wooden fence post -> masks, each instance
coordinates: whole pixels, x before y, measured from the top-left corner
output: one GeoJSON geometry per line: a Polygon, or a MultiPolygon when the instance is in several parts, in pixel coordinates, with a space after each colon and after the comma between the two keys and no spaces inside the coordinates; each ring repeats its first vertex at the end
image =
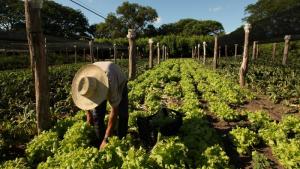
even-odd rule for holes
{"type": "Polygon", "coordinates": [[[206,60],[206,44],[207,46],[206,42],[203,42],[203,64],[205,64],[206,60]]]}
{"type": "Polygon", "coordinates": [[[99,46],[97,44],[96,51],[96,61],[100,60],[99,59],[99,52],[98,52],[99,50],[99,46]]]}
{"type": "Polygon", "coordinates": [[[285,42],[284,51],[282,63],[282,65],[286,65],[287,61],[289,47],[289,43],[291,38],[291,35],[286,35],[284,38],[285,42]]]}
{"type": "Polygon", "coordinates": [[[165,50],[164,55],[165,53],[164,60],[167,60],[167,54],[168,50],[167,52],[167,46],[165,46],[165,50]]]}
{"type": "Polygon", "coordinates": [[[253,40],[253,45],[252,56],[252,60],[255,60],[256,56],[255,57],[256,53],[256,43],[258,42],[254,41],[253,40]]]}
{"type": "Polygon", "coordinates": [[[4,55],[6,58],[7,54],[7,51],[4,47],[4,55]]]}
{"type": "Polygon", "coordinates": [[[151,69],[153,66],[153,53],[152,49],[153,41],[151,38],[148,40],[149,46],[149,68],[151,69]]]}
{"type": "Polygon", "coordinates": [[[45,53],[47,56],[47,38],[46,37],[44,38],[45,42],[45,53]]]}
{"type": "Polygon", "coordinates": [[[136,55],[137,59],[141,59],[139,49],[138,45],[136,48],[136,55]]]}
{"type": "Polygon", "coordinates": [[[94,54],[93,45],[93,41],[91,41],[93,40],[89,41],[90,55],[91,59],[91,63],[94,63],[94,54]]]}
{"type": "Polygon", "coordinates": [[[75,65],[77,62],[77,45],[74,45],[74,51],[75,61],[75,65]]]}
{"type": "Polygon", "coordinates": [[[244,27],[245,35],[244,44],[243,59],[240,69],[239,73],[240,79],[239,77],[240,86],[243,87],[245,86],[245,78],[248,68],[248,49],[249,37],[251,26],[248,22],[247,25],[246,23],[244,27]]]}
{"type": "Polygon", "coordinates": [[[49,111],[49,88],[48,71],[47,60],[45,52],[45,44],[44,37],[41,24],[41,9],[43,4],[42,0],[37,1],[33,1],[25,0],[24,3],[25,9],[26,29],[30,55],[32,59],[34,68],[34,74],[35,86],[36,108],[36,116],[38,133],[40,134],[43,130],[49,129],[50,120],[49,111]]]}
{"type": "Polygon", "coordinates": [[[66,56],[68,59],[68,48],[66,48],[66,56]]]}
{"type": "Polygon", "coordinates": [[[218,56],[220,60],[221,57],[221,46],[218,46],[219,51],[218,52],[218,56]]]}
{"type": "Polygon", "coordinates": [[[276,54],[276,47],[277,43],[273,43],[272,56],[272,60],[275,60],[276,54]]]}
{"type": "Polygon", "coordinates": [[[167,52],[166,59],[169,59],[170,54],[170,50],[171,49],[167,48],[167,52]]]}
{"type": "Polygon", "coordinates": [[[86,62],[86,49],[84,48],[83,50],[84,62],[86,62]]]}
{"type": "Polygon", "coordinates": [[[136,34],[134,29],[128,29],[128,33],[127,36],[129,43],[129,79],[134,79],[136,75],[136,57],[135,48],[136,50],[135,44],[135,40],[136,34]]]}
{"type": "Polygon", "coordinates": [[[192,59],[194,56],[194,48],[192,46],[192,59]]]}
{"type": "Polygon", "coordinates": [[[196,57],[198,57],[198,61],[200,61],[200,44],[198,44],[197,52],[198,56],[196,57]]]}
{"type": "Polygon", "coordinates": [[[116,61],[117,57],[117,46],[118,45],[114,44],[114,63],[117,63],[117,59],[116,61]]]}
{"type": "Polygon", "coordinates": [[[164,57],[165,53],[164,55],[165,51],[165,46],[163,44],[162,49],[162,62],[164,59],[164,57]]]}
{"type": "Polygon", "coordinates": [[[161,44],[157,43],[157,64],[160,64],[160,45],[161,44]]]}
{"type": "Polygon", "coordinates": [[[237,50],[238,44],[235,44],[235,56],[234,54],[236,60],[237,57],[237,50]]]}
{"type": "Polygon", "coordinates": [[[216,69],[217,68],[217,64],[218,50],[218,36],[216,33],[214,36],[214,53],[213,64],[213,68],[216,69]]]}
{"type": "Polygon", "coordinates": [[[197,57],[197,44],[194,48],[194,59],[198,58],[197,57]]]}
{"type": "Polygon", "coordinates": [[[259,44],[257,40],[256,45],[256,50],[255,59],[257,59],[259,54],[259,44]]]}

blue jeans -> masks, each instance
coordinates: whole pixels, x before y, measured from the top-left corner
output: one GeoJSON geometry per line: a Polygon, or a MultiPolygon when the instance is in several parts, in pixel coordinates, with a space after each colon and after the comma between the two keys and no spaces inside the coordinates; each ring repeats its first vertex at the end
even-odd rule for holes
{"type": "MultiPolygon", "coordinates": [[[[128,128],[128,115],[129,117],[128,110],[128,93],[127,82],[124,87],[122,95],[122,99],[119,105],[118,122],[118,129],[116,134],[120,139],[126,136],[128,128]]],[[[101,143],[105,135],[106,129],[106,124],[105,126],[104,120],[106,112],[107,100],[104,101],[92,111],[93,119],[96,135],[101,143]]]]}

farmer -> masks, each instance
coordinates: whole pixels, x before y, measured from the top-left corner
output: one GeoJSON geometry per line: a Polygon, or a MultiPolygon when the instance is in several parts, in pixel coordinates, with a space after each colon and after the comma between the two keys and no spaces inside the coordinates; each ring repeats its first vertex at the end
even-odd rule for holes
{"type": "Polygon", "coordinates": [[[117,134],[119,138],[123,138],[126,135],[128,127],[128,100],[127,79],[121,70],[119,66],[111,62],[96,62],[93,64],[89,64],[82,67],[76,74],[73,80],[72,85],[72,97],[76,106],[83,110],[86,110],[87,120],[88,123],[95,126],[97,138],[100,140],[100,149],[103,149],[109,140],[108,138],[112,136],[114,127],[116,126],[117,118],[118,120],[118,127],[117,134]],[[111,111],[109,115],[108,124],[106,128],[104,121],[106,110],[107,100],[111,106],[111,111]]]}

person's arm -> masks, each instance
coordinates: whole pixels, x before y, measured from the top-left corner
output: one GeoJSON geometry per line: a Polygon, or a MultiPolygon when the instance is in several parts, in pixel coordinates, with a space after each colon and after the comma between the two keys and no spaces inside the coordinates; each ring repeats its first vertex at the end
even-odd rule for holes
{"type": "Polygon", "coordinates": [[[109,117],[108,123],[105,135],[103,140],[100,146],[100,149],[103,149],[107,143],[105,138],[107,138],[111,136],[112,134],[113,129],[115,125],[118,115],[119,111],[119,107],[118,106],[116,107],[112,107],[111,110],[109,117]]]}
{"type": "Polygon", "coordinates": [[[92,125],[93,125],[93,117],[91,111],[87,110],[86,111],[87,124],[92,125]]]}

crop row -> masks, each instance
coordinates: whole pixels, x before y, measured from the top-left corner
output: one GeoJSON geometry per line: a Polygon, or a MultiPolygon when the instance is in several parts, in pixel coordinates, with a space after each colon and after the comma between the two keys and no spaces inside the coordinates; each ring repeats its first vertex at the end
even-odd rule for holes
{"type": "Polygon", "coordinates": [[[299,168],[299,143],[300,133],[299,118],[292,116],[287,116],[279,123],[271,120],[265,112],[253,112],[239,113],[235,110],[235,106],[241,105],[255,97],[248,90],[242,89],[226,76],[222,77],[217,73],[202,66],[195,61],[188,59],[171,59],[138,76],[135,80],[128,83],[129,89],[130,112],[129,123],[129,133],[125,139],[120,140],[115,137],[111,138],[107,147],[101,151],[97,150],[97,141],[93,139],[93,127],[85,124],[84,112],[78,112],[75,117],[69,117],[57,121],[53,128],[36,137],[27,144],[25,157],[5,162],[1,168],[9,166],[14,167],[20,165],[24,167],[53,168],[177,168],[232,168],[229,158],[223,149],[224,145],[219,135],[206,118],[208,113],[216,115],[220,120],[233,121],[241,120],[241,116],[247,117],[251,124],[247,127],[243,126],[232,129],[228,134],[240,155],[248,155],[252,150],[252,159],[256,161],[263,161],[264,167],[268,166],[265,157],[255,151],[257,145],[266,144],[271,147],[273,154],[285,168],[299,168]],[[163,107],[174,109],[183,113],[183,123],[178,133],[174,136],[169,137],[158,134],[156,145],[150,149],[138,138],[136,118],[142,116],[149,116],[159,111],[163,107]]]}
{"type": "MultiPolygon", "coordinates": [[[[298,105],[299,108],[300,100],[300,78],[299,61],[295,59],[295,62],[290,61],[289,66],[283,66],[280,64],[267,58],[262,58],[268,56],[260,56],[262,57],[255,61],[250,61],[249,68],[246,79],[248,87],[252,88],[258,92],[266,95],[272,100],[276,103],[284,101],[283,103],[290,105],[298,105]]],[[[240,59],[236,60],[223,58],[221,60],[221,67],[219,72],[227,77],[234,78],[237,82],[239,68],[241,63],[240,59]]],[[[292,57],[289,59],[293,59],[292,57]]]]}
{"type": "MultiPolygon", "coordinates": [[[[0,118],[1,122],[0,127],[0,151],[3,156],[2,160],[9,159],[17,155],[23,151],[19,147],[30,140],[36,133],[35,112],[35,103],[34,88],[31,71],[27,69],[22,70],[8,71],[0,71],[0,85],[1,89],[0,102],[0,118]]],[[[74,105],[70,93],[71,84],[75,73],[83,64],[72,64],[67,65],[55,66],[49,68],[50,105],[51,120],[55,122],[57,119],[74,114],[79,110],[74,105]]],[[[146,70],[147,62],[144,60],[139,60],[137,64],[138,68],[136,73],[140,74],[146,70]]],[[[122,67],[123,72],[127,74],[127,60],[122,61],[118,61],[118,64],[122,67]]]]}
{"type": "Polygon", "coordinates": [[[36,137],[27,145],[26,154],[26,158],[19,158],[14,161],[8,161],[3,165],[13,165],[18,162],[22,162],[28,166],[38,166],[38,168],[52,168],[63,167],[76,168],[80,167],[97,168],[105,167],[122,168],[184,168],[188,167],[193,168],[229,168],[229,158],[221,147],[223,146],[214,129],[210,127],[208,122],[204,117],[204,113],[200,105],[199,100],[191,73],[188,68],[190,63],[183,61],[170,60],[162,63],[158,66],[142,75],[135,80],[129,83],[131,105],[130,106],[130,130],[135,131],[137,127],[135,123],[135,117],[153,114],[163,106],[169,107],[185,113],[183,124],[176,136],[168,137],[163,136],[159,137],[157,143],[150,151],[144,148],[138,138],[133,137],[129,134],[126,139],[120,140],[112,137],[107,147],[102,151],[97,151],[93,146],[93,140],[89,134],[92,128],[83,122],[83,112],[78,113],[76,117],[71,117],[58,121],[54,128],[36,137]]]}

